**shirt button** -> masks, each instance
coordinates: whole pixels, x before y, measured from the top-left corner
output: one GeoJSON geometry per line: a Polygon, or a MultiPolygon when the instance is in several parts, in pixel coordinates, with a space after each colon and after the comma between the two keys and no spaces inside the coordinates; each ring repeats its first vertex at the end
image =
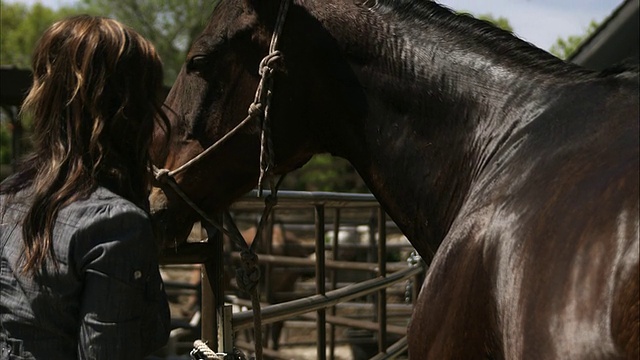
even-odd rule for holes
{"type": "Polygon", "coordinates": [[[137,280],[141,278],[142,276],[142,272],[138,270],[134,272],[134,279],[137,280]]]}

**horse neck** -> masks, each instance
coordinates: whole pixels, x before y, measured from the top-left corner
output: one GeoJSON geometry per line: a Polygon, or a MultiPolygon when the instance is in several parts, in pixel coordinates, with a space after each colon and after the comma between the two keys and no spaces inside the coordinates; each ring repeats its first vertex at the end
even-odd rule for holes
{"type": "MultiPolygon", "coordinates": [[[[510,137],[534,118],[541,108],[539,102],[552,94],[558,74],[570,72],[559,60],[504,32],[492,31],[496,40],[482,34],[456,30],[466,23],[456,25],[455,15],[448,13],[430,2],[423,2],[421,10],[430,11],[435,10],[439,15],[420,20],[381,6],[364,13],[356,7],[340,12],[314,8],[316,15],[327,29],[341,29],[332,33],[351,60],[351,67],[366,93],[367,113],[360,143],[349,137],[342,141],[357,144],[348,151],[328,149],[349,159],[387,211],[424,257],[437,248],[460,210],[471,188],[510,137]],[[509,50],[509,45],[520,60],[505,54],[506,60],[495,54],[509,50]],[[528,68],[519,64],[527,63],[527,57],[533,58],[528,68]]],[[[464,18],[470,27],[478,25],[489,30],[486,26],[470,18],[464,18]]]]}

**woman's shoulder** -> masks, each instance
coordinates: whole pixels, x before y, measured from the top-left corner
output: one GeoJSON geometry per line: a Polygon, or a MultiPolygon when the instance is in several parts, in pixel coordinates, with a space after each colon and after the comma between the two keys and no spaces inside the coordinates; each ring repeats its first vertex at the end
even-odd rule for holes
{"type": "MultiPolygon", "coordinates": [[[[104,187],[99,187],[85,198],[77,200],[65,206],[59,211],[56,223],[73,227],[77,227],[101,220],[107,220],[122,216],[140,219],[149,219],[148,213],[130,201],[104,187]]],[[[0,195],[0,209],[11,215],[21,216],[27,212],[29,208],[30,198],[31,194],[28,188],[12,195],[4,194],[0,195]]]]}
{"type": "Polygon", "coordinates": [[[74,202],[60,212],[56,226],[61,225],[60,231],[67,232],[59,237],[68,239],[68,246],[72,251],[75,263],[82,269],[89,264],[101,259],[118,258],[123,261],[131,256],[139,258],[155,247],[152,224],[149,215],[143,210],[128,200],[104,188],[99,188],[86,199],[74,202]]]}
{"type": "Polygon", "coordinates": [[[92,223],[103,221],[112,221],[123,218],[129,218],[140,221],[149,221],[149,216],[145,211],[130,201],[118,195],[103,187],[99,187],[85,199],[78,200],[70,204],[61,210],[59,214],[58,221],[70,225],[80,227],[88,225],[92,223]]]}
{"type": "Polygon", "coordinates": [[[153,230],[149,214],[128,200],[104,188],[97,188],[88,198],[74,202],[60,211],[54,231],[59,238],[65,238],[69,241],[69,245],[81,253],[85,252],[96,246],[129,246],[128,242],[137,242],[141,239],[149,239],[144,241],[153,243],[153,230]]]}

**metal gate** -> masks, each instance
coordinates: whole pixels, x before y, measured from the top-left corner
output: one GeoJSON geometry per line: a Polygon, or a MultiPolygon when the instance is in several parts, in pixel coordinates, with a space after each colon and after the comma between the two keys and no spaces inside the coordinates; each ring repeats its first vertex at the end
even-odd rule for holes
{"type": "MultiPolygon", "coordinates": [[[[415,257],[392,263],[387,263],[387,235],[390,228],[398,232],[393,222],[388,220],[373,195],[323,192],[304,192],[280,191],[271,221],[280,221],[290,228],[304,226],[310,218],[304,212],[310,212],[314,237],[315,260],[272,255],[268,246],[266,253],[259,253],[260,260],[266,267],[264,274],[268,288],[271,266],[315,266],[315,294],[302,298],[272,305],[266,304],[262,309],[261,322],[265,325],[295,317],[315,320],[317,359],[333,358],[336,341],[335,329],[339,326],[364,329],[374,332],[379,354],[371,359],[392,359],[407,350],[406,327],[387,324],[387,289],[397,283],[412,284],[408,301],[414,303],[424,269],[423,263],[415,257]],[[346,245],[339,243],[341,229],[360,220],[367,213],[368,243],[359,245],[362,251],[368,254],[367,261],[354,262],[339,260],[338,254],[346,245]],[[372,320],[365,320],[336,316],[336,305],[361,297],[368,297],[373,305],[372,320]],[[340,286],[336,274],[344,271],[361,271],[374,275],[369,279],[340,286]],[[400,340],[388,345],[388,333],[401,336],[400,340]],[[331,259],[324,258],[327,251],[334,255],[331,259]]],[[[161,259],[162,264],[202,264],[201,337],[215,352],[230,353],[234,347],[247,347],[234,343],[234,334],[239,331],[252,328],[254,313],[250,310],[232,313],[232,306],[224,301],[223,277],[224,273],[223,240],[218,232],[205,242],[189,243],[176,249],[168,250],[161,259]]],[[[265,201],[252,192],[231,206],[235,218],[247,217],[262,210],[265,201]]],[[[263,238],[269,245],[270,236],[263,238]]],[[[270,355],[269,350],[265,348],[265,355],[270,355]]]]}

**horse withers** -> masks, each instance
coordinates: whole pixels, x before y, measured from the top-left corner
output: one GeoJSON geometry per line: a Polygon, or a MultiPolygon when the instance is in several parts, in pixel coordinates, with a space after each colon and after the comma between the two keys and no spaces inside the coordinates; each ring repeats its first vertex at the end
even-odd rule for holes
{"type": "MultiPolygon", "coordinates": [[[[492,25],[465,15],[458,15],[432,1],[404,0],[359,1],[355,0],[292,1],[285,18],[280,13],[281,0],[220,0],[202,34],[193,43],[186,62],[166,101],[173,113],[169,148],[156,144],[156,163],[168,169],[176,169],[231,131],[245,116],[261,78],[257,69],[268,52],[276,54],[267,123],[258,118],[235,130],[226,142],[174,177],[182,190],[206,212],[220,211],[254,186],[261,173],[260,155],[267,144],[273,157],[268,170],[275,175],[288,172],[304,164],[313,154],[325,152],[348,159],[391,217],[430,266],[408,330],[410,357],[418,359],[613,359],[638,357],[639,310],[639,124],[638,71],[592,72],[564,62],[492,25]],[[278,54],[269,42],[276,31],[278,54]]],[[[171,191],[155,190],[152,196],[155,217],[168,233],[167,244],[181,241],[190,222],[198,217],[171,191]]]]}

